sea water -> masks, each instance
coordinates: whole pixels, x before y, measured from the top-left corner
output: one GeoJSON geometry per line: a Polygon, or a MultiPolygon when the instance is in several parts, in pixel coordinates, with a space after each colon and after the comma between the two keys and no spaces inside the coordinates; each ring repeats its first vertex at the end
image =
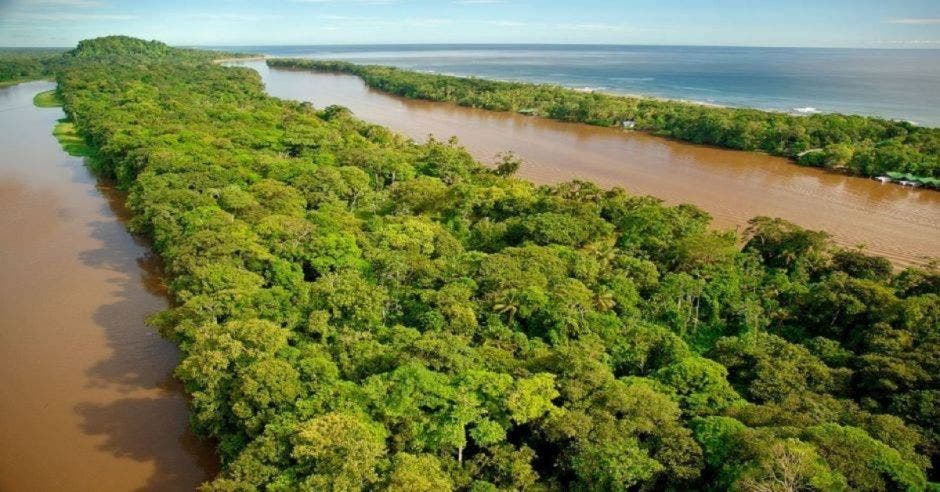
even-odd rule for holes
{"type": "Polygon", "coordinates": [[[558,84],[572,88],[641,95],[740,107],[747,107],[801,114],[832,112],[867,115],[910,121],[925,126],[940,126],[940,49],[849,49],[574,45],[364,45],[360,46],[291,46],[227,47],[223,49],[266,54],[272,56],[349,60],[358,63],[390,65],[414,70],[506,80],[558,84]]]}

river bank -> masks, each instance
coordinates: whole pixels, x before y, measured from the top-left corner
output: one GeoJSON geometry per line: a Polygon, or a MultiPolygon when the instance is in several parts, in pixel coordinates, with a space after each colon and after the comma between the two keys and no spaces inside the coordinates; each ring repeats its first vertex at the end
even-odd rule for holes
{"type": "Polygon", "coordinates": [[[887,173],[910,173],[921,183],[933,186],[940,184],[934,177],[940,170],[936,149],[940,142],[940,130],[917,126],[906,122],[839,114],[816,114],[812,116],[800,116],[743,108],[708,107],[684,102],[614,96],[606,94],[580,91],[553,85],[502,82],[474,77],[459,77],[404,70],[389,66],[355,64],[342,61],[295,59],[268,59],[268,66],[350,74],[360,77],[369,86],[387,93],[412,99],[454,103],[461,106],[539,116],[558,121],[583,123],[595,126],[642,130],[652,134],[695,144],[705,144],[727,149],[762,152],[791,159],[804,165],[835,170],[849,174],[873,177],[887,173]]]}
{"type": "Polygon", "coordinates": [[[742,230],[753,216],[764,215],[784,218],[805,227],[829,232],[837,243],[849,247],[864,244],[868,253],[885,256],[898,265],[924,264],[926,258],[940,255],[940,194],[929,190],[912,189],[796,165],[780,157],[682,143],[642,133],[544,119],[391,96],[370,88],[356,76],[273,69],[260,62],[236,63],[259,71],[271,96],[312,102],[317,108],[337,104],[349,107],[357,116],[421,141],[431,133],[443,139],[455,134],[474,156],[487,163],[499,152],[512,151],[525,160],[520,176],[538,183],[553,183],[574,179],[591,180],[608,187],[619,186],[635,194],[652,195],[671,203],[692,203],[712,214],[715,226],[742,230]]]}
{"type": "Polygon", "coordinates": [[[0,490],[190,490],[215,475],[218,465],[211,444],[200,441],[189,429],[187,398],[171,373],[179,357],[175,345],[162,339],[145,321],[148,316],[168,307],[159,261],[145,241],[126,232],[125,196],[106,184],[100,184],[77,157],[71,157],[61,149],[51,131],[63,114],[59,108],[37,108],[32,103],[34,95],[55,88],[52,82],[30,82],[0,90],[0,212],[0,296],[5,306],[0,312],[0,377],[5,381],[0,394],[0,490]]]}

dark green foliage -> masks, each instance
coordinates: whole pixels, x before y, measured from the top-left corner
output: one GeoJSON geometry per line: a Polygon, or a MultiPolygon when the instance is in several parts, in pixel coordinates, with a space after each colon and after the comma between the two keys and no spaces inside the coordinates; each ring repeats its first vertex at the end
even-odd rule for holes
{"type": "Polygon", "coordinates": [[[266,96],[257,73],[219,66],[189,52],[124,37],[83,42],[58,78],[64,106],[81,138],[93,148],[96,166],[128,190],[133,229],[148,234],[165,262],[175,306],[152,319],[164,335],[180,344],[183,359],[175,372],[193,398],[193,424],[200,433],[217,438],[224,469],[206,490],[584,490],[669,489],[814,490],[924,488],[930,460],[937,458],[938,328],[940,301],[936,271],[911,270],[895,275],[878,259],[831,248],[824,235],[771,219],[757,219],[742,243],[734,233],[710,231],[706,213],[580,182],[541,187],[511,177],[512,160],[495,173],[479,164],[453,141],[417,144],[356,119],[338,106],[320,110],[266,96]]]}
{"type": "Polygon", "coordinates": [[[62,65],[62,50],[50,49],[0,49],[0,86],[26,81],[52,77],[56,68],[62,65]]]}
{"type": "Polygon", "coordinates": [[[247,55],[238,53],[220,52],[207,50],[174,48],[155,40],[147,41],[127,36],[113,35],[83,41],[79,42],[77,47],[65,53],[67,63],[69,58],[77,58],[98,63],[112,60],[122,63],[127,63],[136,61],[148,63],[164,60],[171,60],[175,62],[200,62],[223,58],[235,58],[247,55]]]}
{"type": "Polygon", "coordinates": [[[245,54],[192,49],[179,49],[170,47],[158,41],[146,41],[126,36],[107,36],[83,41],[74,49],[70,50],[51,48],[0,48],[0,87],[25,81],[55,77],[57,71],[74,62],[75,57],[87,62],[106,63],[113,60],[126,63],[136,60],[143,62],[151,62],[160,59],[179,61],[210,61],[214,59],[243,57],[250,55],[245,54]]]}
{"type": "Polygon", "coordinates": [[[760,151],[796,159],[802,164],[840,170],[870,176],[891,172],[903,172],[925,177],[940,178],[940,129],[919,127],[907,122],[838,114],[824,114],[802,117],[749,109],[721,108],[686,103],[581,92],[553,85],[537,85],[421,73],[383,66],[363,66],[344,62],[290,59],[270,59],[267,63],[272,66],[349,73],[359,76],[370,86],[394,94],[411,98],[453,102],[465,106],[538,115],[554,119],[604,126],[617,126],[626,121],[633,121],[637,128],[680,140],[741,150],[760,151]]]}

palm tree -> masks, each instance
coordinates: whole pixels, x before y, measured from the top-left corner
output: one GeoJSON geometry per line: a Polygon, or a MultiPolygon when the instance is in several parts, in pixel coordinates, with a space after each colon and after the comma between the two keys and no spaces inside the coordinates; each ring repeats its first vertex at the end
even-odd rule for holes
{"type": "Polygon", "coordinates": [[[595,299],[595,304],[599,311],[603,312],[607,312],[613,309],[616,305],[613,293],[606,289],[596,294],[595,299]]]}
{"type": "Polygon", "coordinates": [[[499,302],[494,304],[493,309],[497,314],[508,314],[508,322],[511,326],[515,315],[518,311],[519,305],[514,291],[508,291],[500,294],[499,302]]]}
{"type": "Polygon", "coordinates": [[[615,238],[609,238],[604,240],[589,244],[585,248],[598,262],[602,266],[606,268],[608,266],[614,261],[618,253],[615,243],[615,238]]]}

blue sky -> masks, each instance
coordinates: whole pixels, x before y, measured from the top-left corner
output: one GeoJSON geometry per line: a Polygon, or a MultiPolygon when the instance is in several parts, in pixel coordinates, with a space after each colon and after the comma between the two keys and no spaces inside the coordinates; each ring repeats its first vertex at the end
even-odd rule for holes
{"type": "Polygon", "coordinates": [[[940,48],[940,0],[584,0],[567,2],[539,0],[37,0],[0,0],[0,46],[73,46],[79,39],[117,33],[158,40],[178,45],[363,44],[382,43],[566,43],[797,46],[905,48],[940,48]]]}

